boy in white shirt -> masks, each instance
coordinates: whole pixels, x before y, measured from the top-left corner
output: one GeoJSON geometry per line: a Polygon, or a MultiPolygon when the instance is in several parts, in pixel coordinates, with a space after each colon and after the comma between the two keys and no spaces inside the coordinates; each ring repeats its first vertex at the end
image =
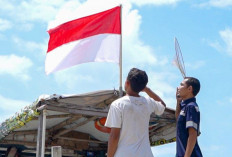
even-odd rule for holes
{"type": "Polygon", "coordinates": [[[149,137],[149,124],[150,116],[153,112],[158,115],[160,115],[164,112],[166,105],[160,97],[153,92],[150,88],[146,87],[148,81],[148,77],[145,71],[140,70],[133,67],[128,74],[127,79],[125,82],[125,87],[126,95],[123,97],[116,100],[111,104],[106,121],[105,126],[111,128],[110,136],[109,136],[107,156],[110,157],[153,157],[150,146],[149,137]],[[150,98],[146,98],[138,94],[142,91],[146,92],[150,98]]]}

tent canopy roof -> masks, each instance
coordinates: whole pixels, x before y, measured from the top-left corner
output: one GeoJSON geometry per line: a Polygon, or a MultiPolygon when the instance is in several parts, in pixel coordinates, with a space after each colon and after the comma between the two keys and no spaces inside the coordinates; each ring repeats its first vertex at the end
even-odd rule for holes
{"type": "MultiPolygon", "coordinates": [[[[106,117],[111,103],[119,97],[119,91],[115,90],[103,90],[83,94],[71,95],[41,95],[36,101],[22,109],[22,110],[0,124],[0,149],[6,149],[6,147],[15,145],[20,146],[20,148],[24,153],[26,152],[35,153],[36,148],[37,132],[39,121],[38,117],[41,111],[45,109],[47,117],[46,122],[46,142],[47,154],[49,154],[51,146],[55,146],[57,145],[62,146],[63,150],[70,156],[77,151],[90,150],[106,150],[108,137],[107,129],[101,124],[103,117],[106,117]]],[[[151,115],[149,131],[151,144],[153,146],[167,143],[175,141],[175,110],[167,108],[162,116],[151,115]]]]}

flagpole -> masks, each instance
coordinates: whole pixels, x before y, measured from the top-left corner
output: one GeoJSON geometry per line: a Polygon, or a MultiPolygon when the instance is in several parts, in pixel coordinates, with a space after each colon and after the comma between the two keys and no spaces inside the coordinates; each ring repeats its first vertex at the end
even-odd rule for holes
{"type": "Polygon", "coordinates": [[[119,97],[122,97],[123,96],[122,83],[122,5],[120,5],[120,23],[121,27],[120,25],[121,32],[120,41],[120,51],[119,66],[120,80],[119,93],[119,97]]]}

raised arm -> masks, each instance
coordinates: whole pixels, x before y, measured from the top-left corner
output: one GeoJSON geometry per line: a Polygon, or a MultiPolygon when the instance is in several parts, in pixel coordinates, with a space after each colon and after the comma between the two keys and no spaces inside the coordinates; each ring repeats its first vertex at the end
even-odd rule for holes
{"type": "Polygon", "coordinates": [[[166,105],[162,99],[148,87],[145,87],[143,91],[147,93],[149,96],[150,97],[154,99],[156,101],[160,101],[165,108],[166,106],[166,105]]]}
{"type": "Polygon", "coordinates": [[[180,110],[180,104],[182,100],[182,98],[178,97],[178,89],[177,87],[176,94],[176,101],[177,99],[176,108],[175,114],[176,120],[177,120],[180,113],[181,108],[180,110]]]}

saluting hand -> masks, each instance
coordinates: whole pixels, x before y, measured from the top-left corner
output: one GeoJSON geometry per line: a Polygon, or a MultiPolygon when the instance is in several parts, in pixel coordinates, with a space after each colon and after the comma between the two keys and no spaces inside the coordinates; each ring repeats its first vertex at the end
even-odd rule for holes
{"type": "Polygon", "coordinates": [[[177,86],[176,93],[176,98],[177,102],[180,102],[178,104],[183,100],[180,96],[178,91],[178,87],[177,86]]]}

